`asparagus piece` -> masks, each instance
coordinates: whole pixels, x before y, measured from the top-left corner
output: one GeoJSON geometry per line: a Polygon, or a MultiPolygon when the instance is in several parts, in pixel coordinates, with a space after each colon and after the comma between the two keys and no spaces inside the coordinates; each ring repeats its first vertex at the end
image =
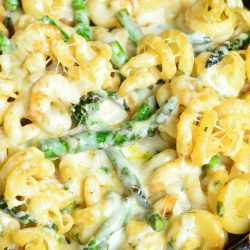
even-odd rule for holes
{"type": "Polygon", "coordinates": [[[165,219],[160,215],[159,214],[154,212],[151,210],[147,213],[146,214],[146,219],[148,223],[152,228],[154,230],[157,232],[160,232],[165,229],[166,223],[165,219]]]}
{"type": "Polygon", "coordinates": [[[221,46],[216,49],[215,50],[209,57],[206,63],[206,68],[208,68],[216,64],[222,60],[222,59],[229,51],[238,50],[244,47],[250,43],[250,31],[247,31],[247,32],[240,34],[237,39],[231,42],[228,41],[224,43],[225,44],[221,46]]]}
{"type": "Polygon", "coordinates": [[[74,202],[70,204],[66,207],[61,210],[62,213],[72,213],[73,211],[76,207],[76,203],[74,202]]]}
{"type": "Polygon", "coordinates": [[[47,16],[43,16],[41,19],[41,21],[47,24],[53,25],[57,27],[60,32],[62,36],[64,41],[67,42],[68,42],[70,38],[68,34],[56,23],[53,19],[46,15],[47,16]]]}
{"type": "Polygon", "coordinates": [[[128,56],[118,41],[115,41],[110,44],[112,51],[112,56],[111,61],[116,68],[120,69],[128,60],[128,56]]]}
{"type": "MultiPolygon", "coordinates": [[[[117,104],[126,111],[130,111],[125,99],[117,97],[114,93],[112,93],[102,90],[94,92],[91,92],[81,98],[79,103],[72,107],[72,116],[74,121],[78,124],[84,124],[88,130],[108,130],[109,126],[102,121],[97,119],[94,115],[98,111],[104,100],[110,99],[117,104]]],[[[142,116],[147,117],[143,119],[147,119],[156,108],[156,102],[154,97],[152,97],[147,100],[143,106],[139,109],[140,111],[137,116],[134,120],[138,120],[142,116]]],[[[142,91],[135,91],[135,93],[138,97],[143,98],[153,92],[146,89],[142,91]]]]}
{"type": "Polygon", "coordinates": [[[207,164],[203,165],[203,168],[208,169],[210,169],[214,167],[219,164],[221,159],[220,158],[218,155],[214,155],[216,156],[213,156],[207,164]]]}
{"type": "Polygon", "coordinates": [[[177,105],[177,101],[176,97],[171,97],[161,108],[148,119],[144,121],[132,121],[125,125],[121,128],[116,130],[108,131],[104,131],[94,132],[86,131],[78,134],[66,136],[55,138],[45,139],[38,142],[38,147],[44,154],[46,158],[53,158],[64,155],[70,153],[76,153],[84,151],[102,149],[112,146],[121,145],[125,143],[143,138],[154,135],[157,127],[165,122],[171,114],[177,105]]]}
{"type": "Polygon", "coordinates": [[[4,3],[4,8],[5,8],[10,11],[16,11],[20,6],[20,4],[19,0],[5,0],[4,3]]]}
{"type": "Polygon", "coordinates": [[[132,118],[132,121],[141,121],[145,120],[150,117],[150,116],[155,110],[157,105],[156,100],[154,96],[151,96],[144,102],[143,103],[139,109],[134,115],[132,118]]]}
{"type": "Polygon", "coordinates": [[[209,37],[202,33],[196,32],[195,33],[187,34],[188,37],[193,46],[194,52],[197,53],[202,53],[200,52],[205,51],[213,49],[214,47],[214,46],[210,44],[213,42],[213,39],[209,37]]]}
{"type": "Polygon", "coordinates": [[[44,226],[45,227],[49,229],[53,232],[57,233],[58,231],[58,227],[54,222],[50,221],[49,223],[44,226]]]}
{"type": "Polygon", "coordinates": [[[131,193],[136,195],[136,197],[141,205],[146,208],[149,208],[149,206],[145,193],[141,184],[133,169],[133,167],[131,163],[126,159],[119,147],[110,147],[105,150],[107,155],[115,168],[117,172],[119,177],[123,184],[128,190],[131,193]]]}
{"type": "Polygon", "coordinates": [[[143,32],[142,32],[140,27],[136,22],[132,16],[130,16],[130,15],[126,9],[121,9],[117,14],[117,16],[118,20],[123,27],[128,31],[130,39],[135,43],[139,43],[138,42],[143,36],[143,32]]]}
{"type": "Polygon", "coordinates": [[[1,54],[7,51],[10,45],[10,41],[0,30],[0,52],[1,54]]]}
{"type": "Polygon", "coordinates": [[[108,130],[109,126],[95,116],[95,114],[99,109],[102,104],[105,100],[111,100],[117,104],[126,111],[129,111],[129,107],[128,107],[125,99],[121,98],[119,98],[113,93],[102,90],[98,90],[100,91],[91,92],[81,98],[79,103],[75,105],[72,106],[72,116],[75,123],[85,125],[88,130],[108,130]]]}
{"type": "Polygon", "coordinates": [[[130,193],[135,194],[137,199],[142,206],[148,210],[146,214],[146,219],[148,223],[152,228],[154,230],[158,232],[162,231],[165,227],[165,219],[157,213],[154,212],[150,207],[144,191],[143,187],[138,178],[134,172],[132,164],[126,159],[121,150],[117,147],[111,147],[105,150],[109,158],[113,165],[116,169],[119,177],[123,184],[128,190],[130,193]]]}
{"type": "Polygon", "coordinates": [[[26,213],[22,211],[18,211],[16,208],[10,209],[9,209],[7,204],[3,197],[1,197],[0,200],[0,209],[4,212],[11,215],[13,217],[19,220],[21,224],[25,225],[31,223],[36,223],[35,219],[31,217],[26,213]]]}
{"type": "Polygon", "coordinates": [[[108,217],[95,236],[84,246],[83,250],[108,250],[109,248],[108,240],[112,235],[121,229],[128,219],[132,212],[132,207],[128,198],[124,198],[120,203],[119,205],[112,214],[108,217]]]}
{"type": "Polygon", "coordinates": [[[84,37],[87,41],[91,40],[91,35],[90,22],[88,16],[86,1],[87,0],[73,0],[72,3],[72,5],[74,16],[77,32],[80,36],[84,37]]]}
{"type": "Polygon", "coordinates": [[[196,33],[187,34],[187,35],[189,39],[193,45],[199,45],[207,43],[211,43],[213,40],[213,39],[207,36],[203,33],[195,32],[196,33]]]}

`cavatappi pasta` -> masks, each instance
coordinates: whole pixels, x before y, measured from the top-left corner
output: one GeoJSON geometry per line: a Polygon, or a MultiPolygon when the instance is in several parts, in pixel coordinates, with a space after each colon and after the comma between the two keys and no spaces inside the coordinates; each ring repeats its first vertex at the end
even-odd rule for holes
{"type": "Polygon", "coordinates": [[[199,249],[214,250],[227,249],[228,235],[250,233],[250,12],[243,5],[241,0],[74,0],[1,0],[0,5],[0,250],[192,250],[199,249]]]}

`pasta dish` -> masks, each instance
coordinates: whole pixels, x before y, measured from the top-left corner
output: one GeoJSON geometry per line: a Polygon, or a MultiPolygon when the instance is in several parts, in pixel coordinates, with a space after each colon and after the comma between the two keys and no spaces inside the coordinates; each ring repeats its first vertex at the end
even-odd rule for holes
{"type": "Polygon", "coordinates": [[[230,236],[250,233],[250,13],[241,0],[18,0],[0,0],[0,250],[216,250],[229,249],[230,236]]]}

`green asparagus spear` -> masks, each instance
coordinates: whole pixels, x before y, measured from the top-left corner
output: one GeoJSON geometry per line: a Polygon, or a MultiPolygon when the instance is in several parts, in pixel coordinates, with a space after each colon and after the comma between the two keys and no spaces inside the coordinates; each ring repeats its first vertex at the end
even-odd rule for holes
{"type": "Polygon", "coordinates": [[[130,193],[135,194],[139,202],[143,207],[148,208],[149,208],[149,206],[145,193],[141,184],[138,178],[135,173],[132,165],[125,157],[119,147],[110,147],[105,150],[107,155],[115,168],[117,171],[119,177],[123,184],[128,190],[130,193]]]}
{"type": "Polygon", "coordinates": [[[49,229],[53,232],[57,233],[58,231],[58,227],[54,222],[50,221],[49,223],[44,226],[45,227],[49,229]]]}
{"type": "Polygon", "coordinates": [[[41,21],[47,24],[53,25],[57,27],[61,34],[61,37],[62,35],[64,41],[67,42],[68,42],[70,38],[68,34],[56,23],[53,19],[46,15],[47,16],[43,16],[41,19],[41,21]]]}
{"type": "Polygon", "coordinates": [[[210,44],[213,42],[213,39],[209,37],[202,33],[196,32],[195,33],[187,34],[188,37],[193,46],[194,52],[197,53],[202,53],[200,52],[210,50],[214,47],[210,44]]]}
{"type": "Polygon", "coordinates": [[[126,159],[121,150],[117,147],[111,147],[105,150],[109,158],[113,165],[116,169],[119,177],[123,184],[128,190],[130,193],[135,194],[137,199],[142,206],[148,210],[146,214],[146,219],[148,223],[152,228],[154,230],[158,232],[162,231],[165,227],[165,219],[159,215],[160,214],[154,212],[150,207],[144,191],[143,187],[135,173],[133,167],[130,162],[126,159]]]}
{"type": "Polygon", "coordinates": [[[216,64],[222,60],[222,59],[229,51],[238,50],[244,47],[250,43],[250,31],[247,31],[247,32],[240,34],[237,39],[231,42],[228,41],[224,43],[225,44],[221,46],[216,49],[215,50],[209,57],[206,63],[206,68],[208,68],[216,64]]]}
{"type": "Polygon", "coordinates": [[[72,3],[72,5],[74,16],[77,32],[80,36],[84,37],[87,41],[91,40],[91,32],[87,9],[86,0],[73,0],[72,3]]]}
{"type": "Polygon", "coordinates": [[[115,41],[110,44],[112,51],[112,56],[111,61],[116,68],[119,69],[128,61],[128,56],[118,41],[115,41]]]}
{"type": "Polygon", "coordinates": [[[193,45],[199,45],[207,43],[211,43],[213,40],[213,39],[209,37],[202,33],[197,32],[195,33],[187,34],[187,35],[189,39],[193,45]]]}
{"type": "Polygon", "coordinates": [[[119,98],[113,93],[102,90],[98,90],[100,91],[90,92],[86,95],[82,97],[81,96],[80,102],[72,107],[72,117],[76,124],[81,124],[85,125],[88,130],[93,130],[97,131],[102,130],[106,130],[110,129],[109,125],[107,124],[100,118],[96,114],[105,100],[110,100],[114,102],[126,111],[129,111],[129,107],[127,106],[126,101],[124,98],[119,98]]]}
{"type": "Polygon", "coordinates": [[[157,232],[159,232],[165,229],[166,223],[165,219],[160,215],[159,214],[154,212],[152,210],[147,213],[146,214],[146,219],[148,223],[152,228],[154,230],[157,232]]]}
{"type": "Polygon", "coordinates": [[[220,163],[221,158],[217,155],[216,155],[214,156],[213,156],[207,164],[203,165],[203,168],[208,169],[210,169],[214,167],[220,163]]]}
{"type": "Polygon", "coordinates": [[[124,198],[120,203],[118,207],[115,210],[105,221],[95,236],[84,246],[83,250],[108,250],[109,248],[108,240],[112,235],[121,229],[128,219],[132,212],[132,207],[130,203],[129,198],[124,198]]]}
{"type": "Polygon", "coordinates": [[[20,1],[18,0],[5,0],[4,3],[4,8],[10,11],[16,11],[20,6],[20,1]]]}
{"type": "Polygon", "coordinates": [[[1,31],[0,34],[0,52],[1,54],[7,51],[10,45],[10,41],[1,31]]]}
{"type": "Polygon", "coordinates": [[[139,43],[137,42],[143,37],[143,33],[140,28],[140,27],[133,18],[128,12],[126,9],[123,9],[119,11],[117,15],[118,20],[123,27],[128,31],[130,39],[135,43],[139,43]]]}
{"type": "Polygon", "coordinates": [[[9,209],[7,204],[3,197],[1,197],[0,200],[0,210],[1,210],[6,213],[11,215],[13,217],[19,220],[21,224],[25,225],[31,223],[36,223],[35,219],[31,217],[26,213],[22,211],[18,211],[16,208],[10,209],[9,209]]]}
{"type": "Polygon", "coordinates": [[[112,146],[122,145],[126,142],[128,142],[136,140],[150,136],[153,136],[157,127],[165,122],[171,114],[175,108],[177,104],[177,100],[175,97],[171,97],[161,108],[148,119],[144,121],[132,121],[125,125],[121,128],[116,130],[108,131],[104,131],[92,132],[86,131],[78,134],[49,139],[45,139],[38,142],[38,147],[44,154],[46,158],[53,158],[64,155],[70,153],[76,153],[90,150],[103,149],[112,146]]]}
{"type": "MultiPolygon", "coordinates": [[[[93,130],[97,131],[102,130],[110,130],[110,125],[106,124],[100,119],[96,113],[100,108],[104,101],[109,99],[114,102],[126,111],[130,111],[125,98],[119,98],[115,93],[111,93],[103,90],[98,90],[100,91],[91,92],[81,98],[79,103],[72,107],[72,117],[76,124],[81,124],[85,125],[88,130],[93,130]]],[[[139,110],[140,111],[134,119],[135,120],[139,121],[140,117],[144,117],[144,119],[148,118],[152,114],[156,107],[156,102],[154,97],[152,97],[147,100],[139,110]]],[[[135,90],[133,94],[140,99],[144,99],[150,95],[152,91],[148,89],[143,89],[139,90],[135,90]]]]}
{"type": "Polygon", "coordinates": [[[156,100],[154,96],[151,96],[145,101],[134,115],[132,118],[133,121],[141,121],[145,120],[150,117],[151,114],[155,111],[156,107],[156,100]]]}

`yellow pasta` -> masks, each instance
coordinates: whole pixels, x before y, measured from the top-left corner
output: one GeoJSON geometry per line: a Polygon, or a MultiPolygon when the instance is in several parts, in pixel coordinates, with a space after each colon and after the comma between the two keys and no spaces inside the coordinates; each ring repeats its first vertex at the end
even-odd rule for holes
{"type": "Polygon", "coordinates": [[[249,82],[250,78],[250,47],[249,45],[246,53],[246,71],[248,79],[249,82]]]}
{"type": "Polygon", "coordinates": [[[166,243],[165,244],[166,238],[166,236],[162,233],[158,233],[152,230],[145,222],[132,220],[127,224],[126,229],[126,234],[127,238],[125,243],[122,249],[127,250],[132,250],[134,245],[135,246],[139,249],[152,250],[158,250],[165,249],[166,243]]]}
{"type": "Polygon", "coordinates": [[[192,45],[185,33],[178,31],[180,30],[170,29],[160,34],[161,38],[168,44],[174,53],[176,59],[175,60],[178,65],[178,71],[182,74],[189,75],[192,73],[194,60],[194,54],[192,45]]]}
{"type": "Polygon", "coordinates": [[[39,1],[37,0],[30,2],[27,0],[22,0],[22,5],[25,13],[31,15],[36,18],[41,18],[42,16],[49,15],[53,17],[54,18],[60,19],[64,18],[70,21],[72,21],[72,16],[73,14],[71,8],[71,1],[69,0],[62,0],[58,1],[54,0],[45,1],[47,0],[39,1]]]}
{"type": "Polygon", "coordinates": [[[170,84],[170,91],[171,89],[173,95],[177,97],[180,104],[184,105],[186,107],[191,108],[196,111],[201,112],[213,107],[214,107],[220,104],[220,96],[213,88],[206,86],[204,82],[199,80],[196,78],[191,77],[183,75],[184,76],[175,76],[172,80],[170,84]]]}
{"type": "Polygon", "coordinates": [[[216,211],[225,230],[231,233],[238,234],[244,233],[249,231],[249,210],[248,208],[250,196],[250,187],[249,180],[244,179],[239,177],[230,181],[223,189],[220,193],[218,197],[216,207],[216,211]]]}
{"type": "Polygon", "coordinates": [[[69,103],[77,103],[80,97],[77,87],[69,82],[66,78],[58,74],[47,74],[46,76],[42,77],[36,82],[34,84],[31,91],[30,101],[29,105],[30,109],[29,113],[32,120],[38,123],[46,132],[51,133],[56,130],[59,134],[67,130],[71,127],[71,119],[69,113],[69,103]],[[66,94],[70,92],[70,96],[66,94]]]}
{"type": "Polygon", "coordinates": [[[208,203],[211,210],[215,213],[216,211],[216,206],[218,197],[222,189],[223,189],[227,182],[229,178],[227,171],[222,169],[218,169],[220,170],[213,171],[209,171],[208,175],[209,177],[209,181],[207,187],[207,193],[208,203]]]}
{"type": "Polygon", "coordinates": [[[235,14],[226,4],[223,0],[199,0],[185,12],[184,17],[185,23],[188,29],[193,32],[204,32],[208,36],[214,38],[216,42],[222,42],[228,39],[233,33],[234,29],[237,25],[235,14]]]}
{"type": "Polygon", "coordinates": [[[199,55],[196,59],[195,64],[197,75],[202,81],[206,86],[210,86],[222,95],[228,97],[236,97],[240,92],[243,87],[245,79],[245,62],[238,53],[234,51],[229,51],[220,63],[209,68],[205,68],[205,64],[208,58],[211,54],[210,52],[204,52],[199,55]],[[237,72],[233,69],[237,68],[237,72]]]}
{"type": "Polygon", "coordinates": [[[184,212],[179,209],[182,209],[184,206],[186,210],[192,206],[199,208],[206,208],[207,204],[206,198],[201,188],[199,179],[200,169],[192,164],[188,161],[178,159],[168,162],[154,170],[148,179],[148,183],[147,183],[149,190],[153,195],[157,195],[157,193],[166,193],[175,196],[176,198],[175,206],[173,208],[173,214],[175,215],[184,212]]]}
{"type": "Polygon", "coordinates": [[[53,249],[58,250],[59,248],[59,243],[55,237],[45,229],[41,227],[31,227],[33,228],[28,228],[22,229],[13,234],[14,241],[20,246],[22,247],[26,250],[31,249],[29,250],[42,249],[40,250],[53,249]]]}
{"type": "Polygon", "coordinates": [[[227,235],[223,229],[218,219],[214,215],[207,211],[198,209],[196,210],[191,210],[177,217],[170,222],[170,226],[167,235],[167,241],[168,247],[172,247],[174,249],[194,249],[198,248],[211,249],[221,249],[224,245],[227,240],[227,235]]]}
{"type": "Polygon", "coordinates": [[[217,116],[216,112],[212,110],[208,110],[202,114],[202,116],[200,119],[200,123],[197,127],[195,133],[195,142],[193,150],[191,156],[192,162],[197,165],[200,166],[204,164],[210,160],[211,155],[208,155],[209,139],[210,141],[211,137],[215,124],[216,126],[217,120],[217,116]]]}
{"type": "Polygon", "coordinates": [[[101,200],[102,196],[107,195],[109,191],[116,189],[117,192],[122,192],[123,189],[120,182],[115,174],[111,169],[110,164],[105,154],[101,152],[94,153],[90,151],[91,152],[82,153],[75,155],[68,155],[62,158],[59,166],[60,170],[60,178],[69,191],[73,193],[76,203],[80,204],[84,204],[92,205],[97,202],[101,200]],[[108,167],[110,173],[106,174],[101,167],[108,167]],[[92,188],[91,184],[92,180],[96,183],[92,188]],[[95,192],[91,195],[90,193],[93,188],[95,192]],[[100,162],[100,164],[96,166],[96,162],[100,162]]]}
{"type": "Polygon", "coordinates": [[[0,235],[1,235],[0,240],[0,248],[3,249],[10,248],[17,249],[18,246],[17,245],[13,240],[13,234],[20,229],[20,225],[18,221],[10,216],[11,215],[5,214],[5,213],[1,211],[0,214],[0,228],[1,226],[0,235]]]}

